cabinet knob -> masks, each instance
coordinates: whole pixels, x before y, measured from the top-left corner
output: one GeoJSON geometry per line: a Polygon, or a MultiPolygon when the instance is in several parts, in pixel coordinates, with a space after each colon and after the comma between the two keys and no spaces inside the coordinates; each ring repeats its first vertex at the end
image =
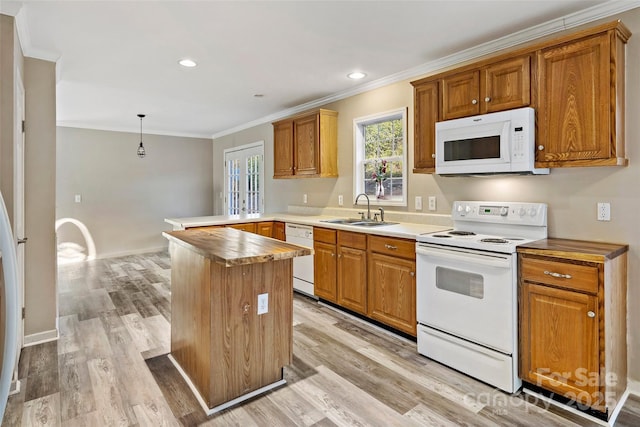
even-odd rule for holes
{"type": "Polygon", "coordinates": [[[410,272],[410,276],[413,277],[415,276],[415,272],[410,272]]]}
{"type": "Polygon", "coordinates": [[[342,254],[338,254],[338,258],[341,258],[342,256],[342,254]]]}
{"type": "Polygon", "coordinates": [[[334,257],[336,255],[333,253],[331,253],[331,257],[334,257]]]}
{"type": "Polygon", "coordinates": [[[592,311],[588,311],[587,313],[588,317],[593,318],[595,317],[595,313],[592,311]]]}
{"type": "Polygon", "coordinates": [[[485,97],[485,102],[490,102],[491,100],[491,98],[489,97],[485,97]]]}
{"type": "Polygon", "coordinates": [[[435,153],[430,156],[435,159],[436,157],[435,153]]]}
{"type": "Polygon", "coordinates": [[[537,148],[538,148],[538,151],[542,151],[544,150],[544,146],[543,145],[539,145],[537,148]]]}
{"type": "Polygon", "coordinates": [[[473,105],[476,105],[478,101],[475,99],[473,99],[472,102],[473,105]]]}

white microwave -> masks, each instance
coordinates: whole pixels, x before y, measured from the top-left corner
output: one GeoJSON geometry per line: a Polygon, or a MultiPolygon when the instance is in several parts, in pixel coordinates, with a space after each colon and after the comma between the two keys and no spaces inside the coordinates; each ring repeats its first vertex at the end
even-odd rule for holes
{"type": "Polygon", "coordinates": [[[436,123],[436,146],[435,153],[436,163],[435,170],[438,175],[467,175],[512,174],[549,174],[549,168],[535,168],[535,109],[529,107],[451,120],[436,123]]]}

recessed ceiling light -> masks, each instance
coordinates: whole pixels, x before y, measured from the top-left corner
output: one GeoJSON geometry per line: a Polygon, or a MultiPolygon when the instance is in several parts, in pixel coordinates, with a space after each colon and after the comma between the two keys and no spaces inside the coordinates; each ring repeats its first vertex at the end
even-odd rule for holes
{"type": "Polygon", "coordinates": [[[357,80],[366,77],[366,74],[362,72],[353,72],[347,75],[347,77],[351,79],[357,80]]]}
{"type": "Polygon", "coordinates": [[[191,68],[192,67],[196,67],[197,65],[198,64],[194,61],[190,59],[183,59],[178,61],[179,64],[185,67],[191,68]]]}

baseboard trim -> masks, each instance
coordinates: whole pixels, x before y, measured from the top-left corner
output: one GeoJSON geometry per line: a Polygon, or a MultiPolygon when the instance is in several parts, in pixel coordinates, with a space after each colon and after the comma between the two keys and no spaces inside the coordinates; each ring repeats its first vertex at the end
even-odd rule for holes
{"type": "Polygon", "coordinates": [[[29,335],[25,335],[23,345],[23,347],[27,347],[48,342],[54,341],[59,339],[59,332],[57,328],[53,330],[45,331],[29,335]]]}
{"type": "Polygon", "coordinates": [[[627,379],[627,390],[630,394],[634,394],[635,395],[640,396],[640,382],[635,380],[627,379]]]}
{"type": "Polygon", "coordinates": [[[125,256],[142,254],[149,253],[158,252],[167,250],[168,245],[164,245],[164,246],[148,248],[137,249],[125,251],[113,252],[100,254],[96,256],[96,259],[103,259],[119,257],[125,256]]]}
{"type": "Polygon", "coordinates": [[[192,391],[207,416],[209,416],[256,396],[286,384],[286,380],[282,379],[280,380],[248,393],[212,408],[209,408],[205,401],[189,377],[172,355],[168,353],[167,357],[178,371],[192,391]]]}

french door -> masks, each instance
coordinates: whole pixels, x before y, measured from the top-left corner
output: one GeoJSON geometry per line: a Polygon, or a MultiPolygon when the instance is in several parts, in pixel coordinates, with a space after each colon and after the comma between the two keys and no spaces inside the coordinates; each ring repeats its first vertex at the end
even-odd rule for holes
{"type": "Polygon", "coordinates": [[[256,143],[233,148],[224,151],[225,188],[224,203],[226,215],[255,214],[264,212],[264,142],[256,143]]]}

